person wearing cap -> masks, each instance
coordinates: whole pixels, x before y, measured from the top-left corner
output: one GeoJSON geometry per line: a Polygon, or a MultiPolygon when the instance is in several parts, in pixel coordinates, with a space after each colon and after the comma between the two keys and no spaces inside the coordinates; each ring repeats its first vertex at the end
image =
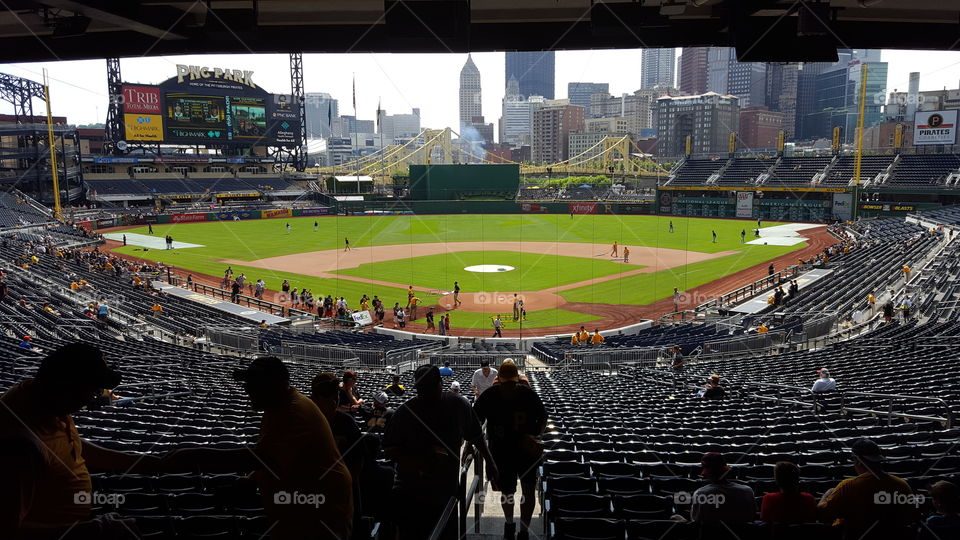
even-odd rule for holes
{"type": "Polygon", "coordinates": [[[399,397],[404,395],[406,391],[405,387],[400,382],[400,375],[393,375],[391,384],[385,387],[385,392],[391,395],[399,397]]]}
{"type": "Polygon", "coordinates": [[[511,359],[507,359],[501,364],[498,374],[499,383],[479,396],[473,406],[479,420],[486,423],[487,438],[491,454],[500,474],[497,480],[497,486],[503,495],[501,505],[506,519],[504,537],[508,539],[527,540],[529,536],[528,529],[535,506],[535,490],[538,467],[542,450],[539,440],[546,426],[547,415],[540,397],[528,386],[521,385],[517,366],[511,359]],[[521,484],[520,529],[518,534],[513,520],[514,512],[514,496],[518,478],[521,484]]]}
{"type": "MultiPolygon", "coordinates": [[[[414,376],[417,395],[400,406],[388,423],[383,442],[385,456],[396,463],[397,478],[394,487],[395,520],[398,526],[401,540],[421,540],[430,536],[451,497],[458,494],[461,450],[466,440],[476,447],[488,464],[489,477],[496,480],[498,473],[485,444],[480,423],[466,399],[458,395],[443,390],[438,366],[426,365],[417,369],[414,376]]],[[[454,512],[440,538],[445,539],[457,539],[457,516],[454,512]]]]}
{"type": "Polygon", "coordinates": [[[873,440],[859,439],[850,446],[854,470],[857,476],[843,480],[837,486],[826,491],[817,506],[819,519],[841,528],[844,539],[893,539],[913,538],[914,532],[911,527],[916,518],[916,507],[906,503],[913,491],[906,481],[883,470],[884,457],[880,448],[873,440]]]}
{"type": "Polygon", "coordinates": [[[450,362],[446,360],[443,364],[443,367],[439,368],[441,376],[453,376],[454,372],[450,366],[450,362]]]}
{"type": "Polygon", "coordinates": [[[490,367],[488,360],[481,360],[481,367],[475,371],[472,377],[472,386],[475,396],[479,396],[487,389],[494,385],[498,373],[496,369],[490,367]]]}
{"type": "Polygon", "coordinates": [[[383,433],[390,419],[396,411],[392,408],[388,408],[388,395],[382,391],[375,394],[373,401],[373,407],[369,417],[366,422],[368,433],[383,433]]]}
{"type": "Polygon", "coordinates": [[[811,392],[824,392],[833,391],[837,389],[836,381],[831,377],[828,369],[825,367],[818,370],[819,378],[812,384],[811,392]]]}
{"type": "Polygon", "coordinates": [[[938,481],[930,486],[928,490],[935,513],[927,518],[920,528],[919,540],[934,540],[950,538],[960,538],[960,487],[949,481],[938,481]]]}
{"type": "Polygon", "coordinates": [[[704,455],[701,460],[701,474],[709,483],[696,490],[691,499],[690,519],[695,522],[716,523],[742,523],[754,521],[756,514],[756,502],[753,490],[749,486],[733,481],[730,477],[731,468],[727,464],[725,457],[721,453],[711,452],[704,455]]]}
{"type": "Polygon", "coordinates": [[[0,488],[0,538],[61,538],[65,539],[110,538],[132,539],[137,537],[135,521],[110,514],[90,519],[92,483],[88,468],[124,473],[142,474],[156,472],[160,460],[157,456],[129,454],[100,447],[80,438],[71,415],[94,401],[105,389],[117,386],[121,376],[108,366],[101,351],[92,345],[75,343],[57,348],[43,359],[34,378],[20,381],[0,396],[0,455],[5,468],[0,488]]]}
{"type": "Polygon", "coordinates": [[[261,357],[252,361],[248,368],[234,371],[234,379],[242,384],[254,410],[263,411],[258,442],[254,448],[222,449],[190,448],[173,451],[163,460],[168,470],[197,470],[215,472],[255,471],[253,477],[258,486],[270,526],[269,537],[274,540],[307,539],[339,540],[350,536],[352,529],[353,503],[352,478],[340,455],[329,423],[315,403],[289,385],[289,373],[284,363],[276,357],[261,357]],[[323,504],[291,504],[294,493],[317,500],[323,496],[323,504]]]}
{"type": "Polygon", "coordinates": [[[450,383],[450,391],[453,393],[460,395],[461,393],[461,386],[459,382],[458,381],[454,381],[450,383]]]}
{"type": "Polygon", "coordinates": [[[577,339],[581,345],[585,345],[589,342],[590,334],[586,331],[584,326],[581,326],[577,334],[577,339]]]}
{"type": "Polygon", "coordinates": [[[602,344],[606,339],[599,333],[599,329],[596,328],[590,339],[590,343],[594,346],[598,346],[602,344]]]}

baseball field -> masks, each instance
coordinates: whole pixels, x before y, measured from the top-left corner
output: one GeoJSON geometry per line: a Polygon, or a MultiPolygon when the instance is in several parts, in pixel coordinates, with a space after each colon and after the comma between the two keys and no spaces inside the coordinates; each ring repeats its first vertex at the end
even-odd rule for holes
{"type": "Polygon", "coordinates": [[[747,221],[657,216],[571,215],[418,215],[300,218],[155,225],[151,236],[146,226],[119,230],[134,240],[142,235],[194,244],[198,247],[145,250],[143,246],[111,244],[113,250],[124,255],[165,263],[210,284],[219,284],[226,267],[247,275],[248,283],[264,278],[269,290],[263,299],[281,303],[280,287],[284,278],[296,289],[308,288],[315,296],[343,296],[354,309],[363,294],[380,296],[389,311],[396,302],[406,306],[407,287],[412,285],[422,302],[418,318],[410,327],[418,330],[428,307],[439,313],[450,313],[453,334],[485,335],[495,314],[502,314],[507,334],[519,329],[542,329],[541,333],[557,332],[583,324],[603,329],[621,326],[634,320],[673,310],[673,288],[683,291],[681,307],[692,307],[713,295],[764,276],[770,260],[780,269],[827,241],[824,227],[806,228],[792,245],[776,245],[773,231],[783,230],[783,223],[764,222],[756,239],[757,221],[747,221]],[[526,320],[513,321],[514,293],[524,300],[526,320]],[[454,306],[452,290],[459,283],[461,304],[454,306]]]}

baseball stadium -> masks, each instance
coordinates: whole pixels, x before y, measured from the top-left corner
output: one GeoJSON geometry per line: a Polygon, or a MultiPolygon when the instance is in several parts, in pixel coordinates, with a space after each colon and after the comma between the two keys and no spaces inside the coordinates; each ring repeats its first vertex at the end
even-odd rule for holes
{"type": "Polygon", "coordinates": [[[431,540],[944,540],[960,536],[960,368],[960,142],[957,135],[960,89],[937,91],[886,92],[881,49],[954,50],[958,11],[941,3],[825,0],[747,6],[730,0],[505,3],[411,1],[379,5],[300,2],[132,2],[136,9],[91,2],[20,2],[4,10],[11,23],[0,30],[0,107],[0,180],[0,452],[12,466],[0,488],[0,538],[431,540]],[[559,100],[515,94],[526,84],[508,75],[502,109],[529,103],[527,143],[493,143],[492,125],[464,112],[479,95],[479,71],[468,52],[504,51],[507,75],[528,54],[608,49],[641,47],[645,64],[670,47],[683,47],[678,70],[716,84],[718,50],[727,51],[724,85],[734,89],[742,66],[764,70],[766,106],[733,92],[691,92],[654,84],[616,98],[607,89],[559,100]],[[306,90],[305,81],[344,74],[310,73],[303,56],[338,52],[462,54],[459,127],[400,129],[398,119],[365,121],[346,114],[306,90]],[[25,76],[23,61],[55,67],[70,60],[106,63],[105,125],[85,128],[70,122],[49,78],[25,76]],[[141,56],[166,58],[170,71],[150,81],[131,75],[141,56]],[[290,80],[264,77],[243,62],[277,62],[279,49],[290,80]],[[800,118],[802,100],[821,108],[800,118]]]}

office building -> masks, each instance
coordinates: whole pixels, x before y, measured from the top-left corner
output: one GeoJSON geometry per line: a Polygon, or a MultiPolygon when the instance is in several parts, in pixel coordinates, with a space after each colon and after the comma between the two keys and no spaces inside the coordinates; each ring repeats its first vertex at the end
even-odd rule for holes
{"type": "Polygon", "coordinates": [[[674,87],[675,62],[675,48],[646,48],[642,50],[641,67],[641,89],[652,89],[656,87],[674,87]]]}
{"type": "Polygon", "coordinates": [[[681,54],[679,61],[679,74],[678,89],[683,94],[692,95],[703,94],[708,90],[707,86],[708,60],[709,48],[705,47],[694,47],[690,48],[683,48],[681,54]]]}
{"type": "Polygon", "coordinates": [[[738,135],[739,141],[738,146],[742,149],[776,149],[780,131],[784,129],[785,114],[778,111],[772,111],[765,107],[748,107],[740,110],[739,129],[738,135]]]}
{"type": "Polygon", "coordinates": [[[512,77],[518,81],[520,95],[527,97],[534,95],[542,96],[546,99],[551,100],[555,98],[555,51],[536,51],[534,52],[505,52],[505,85],[512,77]]]}
{"type": "Polygon", "coordinates": [[[338,100],[334,99],[329,93],[315,92],[305,94],[304,106],[307,124],[307,139],[329,138],[332,134],[334,120],[339,116],[338,100]]]}
{"type": "Polygon", "coordinates": [[[571,105],[575,105],[584,107],[585,111],[589,111],[591,100],[591,96],[596,93],[609,94],[609,83],[575,82],[568,83],[567,95],[571,105]]]}
{"type": "Polygon", "coordinates": [[[532,131],[532,145],[531,152],[533,162],[544,164],[555,163],[569,158],[569,137],[571,132],[582,132],[584,127],[584,108],[568,104],[570,100],[545,100],[542,106],[533,112],[532,131]]]}
{"type": "Polygon", "coordinates": [[[472,60],[472,56],[468,54],[468,57],[460,73],[459,88],[459,124],[461,135],[463,130],[463,127],[471,123],[473,118],[482,116],[481,87],[481,77],[478,69],[472,60]]]}
{"type": "Polygon", "coordinates": [[[718,155],[727,153],[729,134],[739,128],[739,110],[738,99],[734,96],[710,92],[693,96],[659,97],[655,107],[658,143],[657,150],[658,155],[666,157],[679,157],[685,154],[686,137],[691,136],[692,154],[707,154],[718,155]]]}

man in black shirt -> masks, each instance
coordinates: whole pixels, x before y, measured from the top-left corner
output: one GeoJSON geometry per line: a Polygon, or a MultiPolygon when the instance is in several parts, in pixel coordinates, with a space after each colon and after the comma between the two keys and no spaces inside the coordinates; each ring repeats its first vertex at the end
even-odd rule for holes
{"type": "MultiPolygon", "coordinates": [[[[442,390],[442,378],[437,367],[432,365],[419,367],[415,373],[415,385],[418,395],[400,406],[389,422],[383,440],[384,451],[387,458],[396,462],[397,477],[394,487],[396,518],[401,540],[421,540],[430,536],[451,497],[455,497],[458,491],[461,449],[465,440],[475,445],[488,463],[490,478],[497,478],[498,473],[483,440],[480,424],[465,398],[442,390]]],[[[457,537],[457,515],[452,515],[440,538],[453,539],[457,537]]]]}
{"type": "Polygon", "coordinates": [[[474,410],[481,421],[487,421],[487,436],[491,453],[499,471],[498,487],[502,494],[501,503],[506,521],[504,538],[513,540],[517,525],[513,521],[516,484],[520,479],[522,496],[520,500],[521,526],[516,540],[527,540],[529,536],[528,529],[535,505],[535,491],[537,472],[542,446],[538,441],[546,425],[546,412],[540,397],[528,386],[519,384],[519,374],[515,363],[508,359],[503,362],[498,372],[499,383],[485,390],[475,401],[474,410]]]}

